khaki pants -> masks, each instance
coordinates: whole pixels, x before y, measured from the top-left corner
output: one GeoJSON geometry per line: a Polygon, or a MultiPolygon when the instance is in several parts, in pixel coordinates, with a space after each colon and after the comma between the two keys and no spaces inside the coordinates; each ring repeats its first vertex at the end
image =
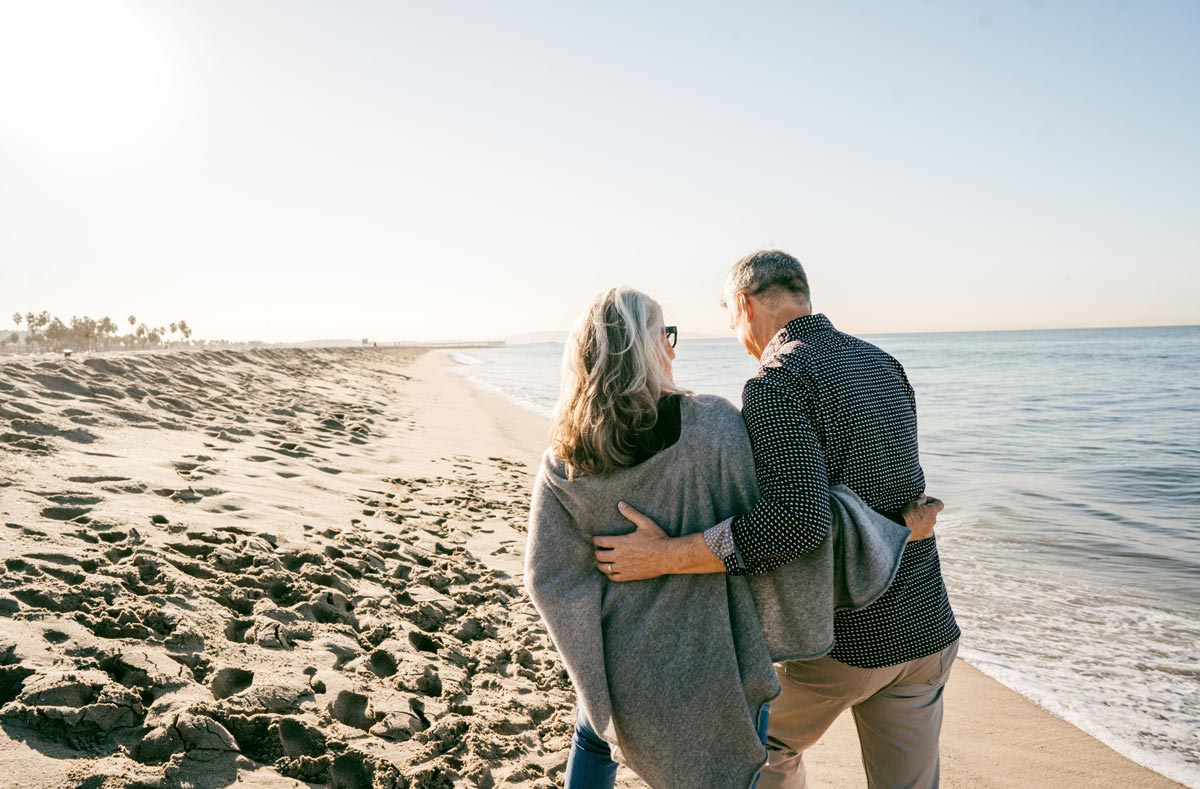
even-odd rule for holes
{"type": "Polygon", "coordinates": [[[768,733],[768,762],[760,778],[758,789],[803,789],[806,785],[803,752],[814,745],[840,714],[849,708],[853,711],[869,787],[875,789],[908,787],[926,789],[939,786],[939,738],[942,719],[942,696],[958,647],[957,641],[936,654],[894,666],[876,669],[855,668],[828,657],[807,661],[792,661],[776,664],[776,671],[783,689],[781,695],[771,703],[768,733]]]}

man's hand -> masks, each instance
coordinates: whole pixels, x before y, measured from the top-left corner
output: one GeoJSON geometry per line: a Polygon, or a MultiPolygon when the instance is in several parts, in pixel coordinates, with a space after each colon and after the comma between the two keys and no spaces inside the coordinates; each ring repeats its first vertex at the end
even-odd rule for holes
{"type": "Polygon", "coordinates": [[[938,514],[944,509],[944,504],[940,499],[934,498],[921,494],[917,499],[905,506],[902,512],[903,518],[907,526],[912,532],[907,541],[912,542],[927,539],[933,536],[938,514]]]}
{"type": "Polygon", "coordinates": [[[674,538],[670,537],[651,519],[624,502],[619,502],[618,507],[619,513],[637,527],[633,533],[620,536],[599,536],[593,538],[596,565],[610,580],[623,582],[649,579],[669,574],[699,574],[722,573],[726,571],[724,563],[709,550],[702,532],[674,538]]]}
{"type": "Polygon", "coordinates": [[[620,536],[598,536],[593,538],[597,567],[613,581],[645,580],[666,574],[670,571],[664,565],[670,538],[653,520],[639,512],[624,502],[619,502],[618,511],[637,527],[633,533],[620,536]]]}

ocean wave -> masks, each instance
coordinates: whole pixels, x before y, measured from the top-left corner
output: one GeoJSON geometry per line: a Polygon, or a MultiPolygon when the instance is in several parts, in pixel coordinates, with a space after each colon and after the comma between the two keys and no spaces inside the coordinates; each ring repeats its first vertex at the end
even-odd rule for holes
{"type": "Polygon", "coordinates": [[[555,398],[543,388],[527,385],[513,379],[502,372],[498,373],[487,360],[465,354],[449,353],[450,358],[458,364],[453,370],[468,379],[472,384],[486,391],[502,396],[517,405],[538,415],[549,418],[553,411],[555,398]]]}
{"type": "Polygon", "coordinates": [[[949,516],[939,523],[939,544],[947,584],[963,635],[962,656],[977,668],[1130,758],[1184,784],[1200,785],[1200,669],[1194,647],[1200,640],[1200,626],[1184,612],[1131,599],[1086,577],[1085,573],[1052,564],[1029,547],[978,534],[995,534],[994,525],[968,524],[949,516]]]}

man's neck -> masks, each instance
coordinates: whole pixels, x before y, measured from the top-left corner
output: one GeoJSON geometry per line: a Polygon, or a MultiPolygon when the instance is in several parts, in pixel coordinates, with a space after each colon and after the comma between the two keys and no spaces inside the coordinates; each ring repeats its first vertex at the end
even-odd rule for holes
{"type": "Polygon", "coordinates": [[[799,318],[812,315],[811,304],[802,307],[788,306],[771,313],[771,320],[766,324],[769,328],[769,334],[761,339],[762,345],[756,357],[760,360],[767,347],[771,342],[787,324],[799,318]]]}
{"type": "Polygon", "coordinates": [[[812,315],[812,311],[811,304],[803,307],[784,308],[774,314],[772,324],[774,328],[771,334],[772,338],[776,335],[786,326],[793,321],[803,317],[812,315]]]}

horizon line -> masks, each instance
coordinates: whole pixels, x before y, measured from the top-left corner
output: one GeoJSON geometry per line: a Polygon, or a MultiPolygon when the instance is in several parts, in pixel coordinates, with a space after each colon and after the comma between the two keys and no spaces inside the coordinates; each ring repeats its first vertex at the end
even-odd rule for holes
{"type": "MultiPolygon", "coordinates": [[[[1010,333],[1021,332],[1066,331],[1089,331],[1131,329],[1175,328],[1200,328],[1200,322],[1195,323],[1143,324],[1082,326],[976,329],[956,329],[950,330],[942,329],[899,331],[870,331],[860,332],[864,335],[877,336],[894,336],[924,334],[1010,333]]],[[[506,342],[512,339],[526,336],[560,334],[565,336],[569,334],[569,330],[528,331],[501,339],[506,342]]],[[[731,333],[718,334],[704,333],[705,334],[690,335],[696,339],[733,339],[731,333]]],[[[555,342],[553,339],[544,342],[555,342]]]]}

